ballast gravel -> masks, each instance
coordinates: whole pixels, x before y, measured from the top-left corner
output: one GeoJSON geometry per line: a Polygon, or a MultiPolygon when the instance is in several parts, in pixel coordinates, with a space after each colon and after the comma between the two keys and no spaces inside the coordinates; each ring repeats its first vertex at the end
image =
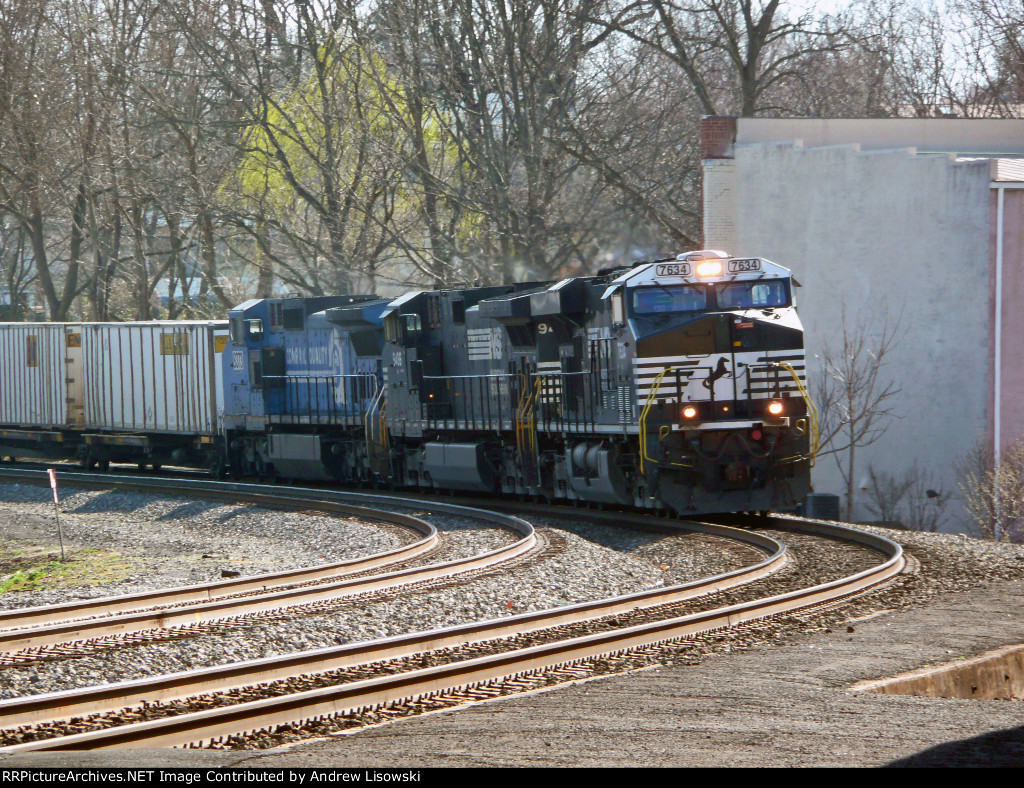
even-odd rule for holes
{"type": "MultiPolygon", "coordinates": [[[[397,525],[306,511],[270,510],[253,505],[184,499],[176,496],[117,491],[82,490],[71,488],[61,492],[60,524],[66,549],[93,549],[121,554],[127,561],[130,575],[119,582],[49,590],[0,594],[0,609],[45,605],[76,599],[93,598],[219,580],[224,571],[253,575],[336,562],[391,550],[422,537],[397,525]]],[[[44,486],[25,484],[0,484],[0,560],[27,544],[46,544],[53,553],[58,549],[57,523],[50,491],[44,486]]]]}
{"type": "MultiPolygon", "coordinates": [[[[550,528],[552,521],[529,517],[549,546],[541,555],[520,559],[513,568],[494,568],[471,579],[418,590],[397,590],[369,601],[342,602],[331,612],[250,622],[242,626],[195,637],[108,650],[85,657],[4,668],[0,673],[0,699],[118,681],[378,638],[587,601],[720,573],[760,560],[758,552],[723,539],[687,533],[665,534],[559,521],[560,529],[550,528]]],[[[458,552],[486,552],[517,537],[466,519],[415,512],[434,524],[443,536],[460,545],[458,552]]],[[[151,521],[134,523],[154,543],[159,543],[163,529],[181,528],[162,515],[162,507],[177,504],[138,500],[138,493],[116,493],[136,512],[142,509],[155,515],[151,521]]],[[[263,524],[246,533],[246,539],[265,544],[262,560],[272,560],[271,552],[290,549],[272,533],[263,537],[263,524]]],[[[125,532],[114,529],[100,530],[96,522],[97,545],[109,550],[126,550],[125,532]]],[[[79,517],[117,520],[123,516],[105,507],[91,509],[81,500],[79,517]]],[[[15,517],[24,505],[25,513],[42,514],[16,499],[7,508],[15,517]]],[[[0,501],[17,497],[0,487],[0,501]]],[[[224,506],[192,502],[196,509],[224,506]]],[[[348,529],[347,523],[334,522],[335,529],[348,529]]],[[[158,586],[156,574],[148,579],[158,586]]]]}

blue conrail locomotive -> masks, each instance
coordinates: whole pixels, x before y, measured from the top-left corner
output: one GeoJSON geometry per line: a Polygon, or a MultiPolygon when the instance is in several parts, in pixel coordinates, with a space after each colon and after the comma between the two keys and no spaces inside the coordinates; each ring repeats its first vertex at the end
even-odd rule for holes
{"type": "Polygon", "coordinates": [[[229,313],[230,337],[223,351],[222,458],[235,474],[518,495],[676,511],[682,514],[779,509],[795,506],[809,493],[817,427],[813,406],[806,392],[803,332],[794,304],[790,271],[762,258],[733,258],[718,251],[700,251],[557,282],[411,292],[393,300],[364,296],[250,300],[229,313]]]}

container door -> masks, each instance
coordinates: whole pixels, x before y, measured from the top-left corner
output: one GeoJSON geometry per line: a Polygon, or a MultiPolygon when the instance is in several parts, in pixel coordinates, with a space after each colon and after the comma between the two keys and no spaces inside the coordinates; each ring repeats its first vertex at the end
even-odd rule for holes
{"type": "Polygon", "coordinates": [[[82,343],[83,337],[82,326],[75,324],[69,324],[64,327],[65,333],[65,349],[67,421],[67,426],[71,428],[83,428],[85,419],[84,402],[85,381],[82,343]]]}

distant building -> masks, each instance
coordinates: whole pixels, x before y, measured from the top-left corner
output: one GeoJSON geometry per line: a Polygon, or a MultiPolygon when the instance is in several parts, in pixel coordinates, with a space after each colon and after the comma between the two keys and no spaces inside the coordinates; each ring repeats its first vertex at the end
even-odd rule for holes
{"type": "MultiPolygon", "coordinates": [[[[0,321],[20,321],[26,319],[26,314],[32,315],[37,306],[36,298],[31,290],[21,293],[20,305],[16,303],[9,288],[5,285],[0,284],[0,321]]],[[[38,319],[45,319],[39,315],[38,319]]]]}
{"type": "MultiPolygon", "coordinates": [[[[809,365],[824,343],[834,340],[844,306],[852,324],[878,324],[887,314],[900,321],[903,336],[887,371],[903,389],[895,401],[896,418],[879,441],[857,455],[855,487],[865,488],[869,467],[898,478],[917,463],[933,475],[935,491],[949,497],[958,494],[955,461],[981,442],[997,452],[1024,435],[1024,120],[924,119],[857,120],[763,119],[710,117],[703,122],[704,246],[743,256],[760,255],[792,269],[804,287],[797,293],[807,336],[809,365]]],[[[833,461],[825,458],[816,469],[815,491],[843,493],[843,484],[833,461]]],[[[856,516],[869,517],[859,493],[856,516]]]]}

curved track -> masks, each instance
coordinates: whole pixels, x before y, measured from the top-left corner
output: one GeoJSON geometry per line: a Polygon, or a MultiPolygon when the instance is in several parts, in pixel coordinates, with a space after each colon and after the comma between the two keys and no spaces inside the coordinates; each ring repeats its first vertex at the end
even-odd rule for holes
{"type": "MultiPolygon", "coordinates": [[[[359,493],[331,493],[328,501],[306,491],[218,482],[176,480],[162,486],[165,491],[222,497],[275,506],[300,504],[332,512],[352,514],[402,525],[424,535],[414,544],[363,559],[281,573],[58,605],[0,612],[0,654],[83,640],[182,626],[289,608],[453,576],[489,567],[515,558],[536,549],[537,541],[533,526],[517,517],[444,503],[430,503],[432,510],[477,518],[489,524],[512,531],[521,538],[510,545],[467,558],[364,577],[314,585],[296,585],[330,577],[346,575],[408,560],[435,548],[438,538],[435,527],[417,517],[340,502],[347,499],[382,506],[394,506],[395,498],[359,493]],[[281,586],[294,586],[283,590],[270,590],[281,586]]],[[[148,489],[149,485],[135,480],[91,474],[65,474],[62,484],[148,489]]],[[[39,474],[20,473],[19,479],[36,479],[39,474]]],[[[0,479],[12,473],[0,471],[0,479]]]]}
{"type": "MultiPolygon", "coordinates": [[[[882,560],[873,567],[836,580],[748,602],[558,640],[529,648],[505,651],[419,670],[403,670],[359,681],[270,697],[167,718],[25,743],[1,750],[7,752],[48,749],[183,746],[266,728],[401,703],[443,692],[565,667],[579,661],[650,646],[765,617],[832,604],[888,581],[905,567],[901,547],[887,539],[836,525],[778,518],[752,518],[747,524],[780,527],[858,544],[880,554],[882,560]]],[[[749,543],[770,555],[752,567],[696,582],[567,607],[374,641],[75,691],[10,700],[0,703],[0,713],[7,727],[112,711],[147,701],[175,699],[273,681],[495,639],[664,605],[747,583],[776,571],[786,562],[786,549],[770,538],[720,525],[676,525],[713,532],[749,543]]],[[[648,516],[613,514],[616,522],[652,523],[648,516]]],[[[669,525],[663,520],[655,521],[660,528],[669,525]]]]}
{"type": "MultiPolygon", "coordinates": [[[[435,527],[417,517],[328,501],[320,501],[313,504],[318,509],[327,513],[351,515],[400,525],[416,533],[420,538],[410,544],[366,557],[277,573],[270,573],[200,584],[36,607],[0,611],[0,630],[6,630],[47,625],[183,603],[202,602],[245,593],[263,592],[273,589],[350,575],[402,562],[429,552],[436,548],[439,540],[435,527]]],[[[236,500],[279,507],[287,502],[287,498],[252,493],[244,496],[239,495],[236,500]]],[[[311,505],[303,499],[302,509],[311,505]]],[[[7,475],[0,470],[0,479],[7,475]]]]}

